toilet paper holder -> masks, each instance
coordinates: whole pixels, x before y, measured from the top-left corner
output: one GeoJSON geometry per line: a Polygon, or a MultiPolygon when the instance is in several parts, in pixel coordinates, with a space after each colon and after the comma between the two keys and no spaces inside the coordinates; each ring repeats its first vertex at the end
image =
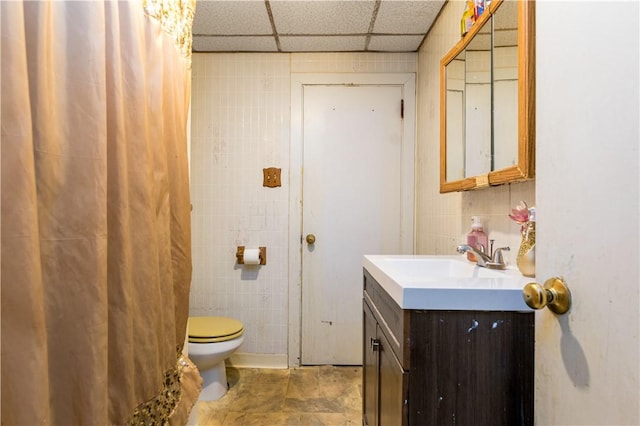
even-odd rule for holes
{"type": "MultiPolygon", "coordinates": [[[[237,249],[236,253],[237,263],[240,264],[244,264],[244,258],[245,246],[238,246],[237,249]]],[[[266,247],[259,247],[259,264],[262,265],[266,265],[266,247]]]]}

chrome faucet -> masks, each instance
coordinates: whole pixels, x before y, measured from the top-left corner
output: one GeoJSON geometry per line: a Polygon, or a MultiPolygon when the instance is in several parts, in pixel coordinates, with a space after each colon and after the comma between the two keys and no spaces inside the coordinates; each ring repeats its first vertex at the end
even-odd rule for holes
{"type": "Polygon", "coordinates": [[[485,267],[493,269],[505,269],[506,266],[503,255],[503,251],[510,251],[510,247],[501,247],[493,251],[493,244],[494,240],[491,240],[491,249],[490,254],[486,254],[484,245],[480,245],[480,249],[467,245],[461,245],[457,247],[456,251],[462,254],[470,252],[476,256],[477,265],[481,267],[485,267]]]}

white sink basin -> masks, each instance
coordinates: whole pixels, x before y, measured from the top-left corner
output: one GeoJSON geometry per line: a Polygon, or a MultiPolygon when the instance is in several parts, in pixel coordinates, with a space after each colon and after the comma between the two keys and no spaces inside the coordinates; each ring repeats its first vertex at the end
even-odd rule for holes
{"type": "Polygon", "coordinates": [[[402,309],[463,310],[506,311],[532,311],[523,301],[522,288],[534,279],[523,277],[516,269],[496,270],[479,267],[467,261],[465,255],[453,256],[387,255],[365,255],[362,265],[396,302],[402,309]]]}
{"type": "Polygon", "coordinates": [[[396,256],[394,257],[384,256],[376,260],[376,264],[381,266],[384,270],[389,272],[395,277],[399,277],[412,280],[452,278],[502,278],[505,274],[496,270],[478,267],[474,264],[466,261],[465,257],[457,257],[453,258],[442,256],[396,256]]]}

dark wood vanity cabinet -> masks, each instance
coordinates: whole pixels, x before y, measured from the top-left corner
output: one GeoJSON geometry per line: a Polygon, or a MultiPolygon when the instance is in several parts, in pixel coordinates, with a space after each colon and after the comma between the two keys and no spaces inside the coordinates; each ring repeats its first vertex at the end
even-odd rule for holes
{"type": "Polygon", "coordinates": [[[403,310],[364,269],[363,424],[368,426],[487,425],[533,425],[534,312],[485,311],[403,310]]]}

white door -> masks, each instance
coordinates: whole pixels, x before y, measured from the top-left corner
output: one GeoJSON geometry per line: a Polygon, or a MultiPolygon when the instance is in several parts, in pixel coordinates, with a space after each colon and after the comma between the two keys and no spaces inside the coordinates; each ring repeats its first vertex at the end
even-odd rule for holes
{"type": "Polygon", "coordinates": [[[537,32],[536,79],[538,83],[536,121],[537,167],[536,188],[537,220],[536,278],[540,284],[552,276],[563,276],[572,293],[574,304],[565,316],[556,316],[546,309],[536,312],[535,394],[536,423],[542,425],[640,425],[639,266],[638,242],[639,232],[639,72],[638,2],[609,2],[605,8],[587,2],[577,10],[567,2],[538,2],[536,6],[536,26],[545,29],[537,32]],[[570,12],[576,22],[597,22],[598,31],[574,33],[556,18],[570,12]],[[597,57],[584,52],[598,52],[597,57]]]}
{"type": "Polygon", "coordinates": [[[303,89],[303,152],[302,233],[305,238],[302,242],[302,307],[301,364],[334,364],[353,365],[362,363],[362,255],[367,254],[401,253],[402,142],[403,130],[401,114],[402,85],[306,85],[303,89]],[[306,235],[315,235],[315,243],[306,242],[306,235]]]}

